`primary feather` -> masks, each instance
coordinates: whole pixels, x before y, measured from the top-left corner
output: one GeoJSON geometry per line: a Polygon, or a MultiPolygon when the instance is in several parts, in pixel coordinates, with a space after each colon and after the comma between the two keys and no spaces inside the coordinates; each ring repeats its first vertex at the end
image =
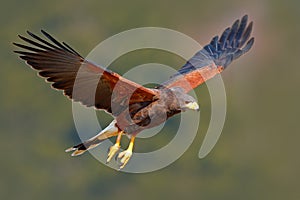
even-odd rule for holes
{"type": "Polygon", "coordinates": [[[209,44],[205,46],[199,51],[189,60],[187,62],[178,72],[178,74],[183,74],[187,73],[192,70],[199,68],[204,67],[213,63],[217,66],[221,66],[225,68],[234,60],[238,58],[242,55],[249,51],[252,46],[254,42],[254,38],[249,39],[252,29],[253,24],[251,21],[246,29],[248,18],[246,14],[241,20],[241,22],[237,19],[231,27],[225,29],[220,38],[217,36],[214,37],[209,44]],[[248,43],[245,45],[246,41],[248,43]]]}
{"type": "Polygon", "coordinates": [[[248,23],[248,16],[246,15],[240,20],[236,20],[231,27],[226,28],[223,32],[220,37],[218,36],[213,37],[209,44],[206,45],[182,66],[182,68],[168,80],[163,83],[161,87],[182,87],[187,92],[203,83],[207,80],[213,77],[224,69],[234,60],[238,58],[249,51],[253,45],[254,41],[254,38],[249,39],[252,31],[253,22],[248,23]]]}

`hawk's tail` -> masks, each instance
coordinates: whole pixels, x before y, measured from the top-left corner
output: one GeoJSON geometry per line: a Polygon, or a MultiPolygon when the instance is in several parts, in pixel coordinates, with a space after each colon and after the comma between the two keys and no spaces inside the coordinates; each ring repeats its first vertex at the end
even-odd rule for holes
{"type": "Polygon", "coordinates": [[[77,156],[82,154],[88,150],[89,150],[97,146],[103,141],[111,137],[118,135],[119,129],[115,126],[116,122],[115,120],[111,122],[109,126],[108,126],[98,134],[95,136],[87,140],[82,143],[69,148],[65,150],[65,152],[69,152],[73,151],[74,152],[70,155],[73,156],[77,156]]]}

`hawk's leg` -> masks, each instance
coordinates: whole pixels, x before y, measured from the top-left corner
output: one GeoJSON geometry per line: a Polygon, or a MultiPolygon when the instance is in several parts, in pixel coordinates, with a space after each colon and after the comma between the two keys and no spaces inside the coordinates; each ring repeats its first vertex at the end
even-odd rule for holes
{"type": "Polygon", "coordinates": [[[113,146],[112,145],[109,149],[108,155],[106,163],[109,163],[113,156],[119,151],[120,147],[120,143],[123,132],[124,131],[120,131],[119,133],[118,131],[118,135],[116,141],[116,142],[113,146]]]}
{"type": "Polygon", "coordinates": [[[119,152],[118,159],[120,159],[120,161],[121,165],[119,169],[120,169],[124,168],[130,159],[132,155],[132,152],[134,144],[135,139],[135,135],[132,135],[132,136],[130,140],[129,146],[128,146],[127,150],[124,151],[120,153],[119,152]]]}

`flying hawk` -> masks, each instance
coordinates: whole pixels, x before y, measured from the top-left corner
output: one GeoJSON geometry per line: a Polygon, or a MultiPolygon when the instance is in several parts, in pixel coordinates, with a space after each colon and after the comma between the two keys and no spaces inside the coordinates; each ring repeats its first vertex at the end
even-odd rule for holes
{"type": "Polygon", "coordinates": [[[105,140],[113,136],[117,136],[116,143],[110,147],[107,159],[107,163],[113,158],[120,149],[120,142],[122,135],[126,135],[130,137],[130,142],[127,150],[119,153],[117,157],[120,162],[120,170],[124,167],[132,156],[132,152],[136,135],[142,131],[159,125],[174,115],[187,110],[199,110],[199,107],[195,99],[187,93],[209,79],[220,73],[233,61],[250,50],[254,42],[254,38],[249,39],[252,29],[253,22],[248,23],[248,16],[246,15],[240,20],[236,20],[231,27],[226,28],[221,36],[215,36],[204,48],[199,51],[174,75],[168,80],[155,88],[147,88],[139,84],[126,79],[118,74],[103,68],[102,67],[87,60],[64,42],[59,42],[46,32],[41,30],[46,39],[44,39],[28,31],[29,38],[19,35],[20,38],[28,44],[12,43],[22,49],[15,52],[43,77],[48,81],[52,83],[52,87],[59,90],[63,90],[64,94],[74,101],[79,102],[86,106],[105,110],[115,118],[110,125],[95,136],[85,141],[66,150],[67,153],[73,151],[72,156],[80,155],[90,149],[95,147],[105,140]]]}

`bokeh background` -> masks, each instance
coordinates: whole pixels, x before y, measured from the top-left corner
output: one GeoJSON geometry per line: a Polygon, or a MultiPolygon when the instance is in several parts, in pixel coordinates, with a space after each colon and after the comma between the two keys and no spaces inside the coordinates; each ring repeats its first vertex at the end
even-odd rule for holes
{"type": "MultiPolygon", "coordinates": [[[[12,0],[8,1],[2,0],[0,11],[0,61],[1,65],[0,82],[0,133],[1,160],[0,199],[142,199],[267,199],[276,200],[286,199],[293,200],[300,199],[299,181],[300,171],[299,143],[300,139],[299,123],[300,107],[299,80],[300,68],[299,58],[300,12],[300,1],[292,0],[282,1],[278,0],[248,1],[231,0],[223,1],[137,1],[72,1],[64,0],[40,1],[32,0],[22,1],[12,0]],[[254,23],[254,35],[256,39],[253,49],[248,54],[232,64],[223,74],[228,100],[227,117],[224,129],[220,139],[211,153],[203,159],[198,159],[198,152],[207,128],[209,116],[209,96],[204,85],[196,89],[202,106],[200,128],[196,138],[191,146],[179,160],[162,170],[145,174],[129,174],[117,172],[100,163],[89,154],[73,159],[62,150],[79,142],[72,116],[71,102],[59,92],[53,90],[13,53],[12,41],[19,41],[17,34],[25,34],[26,29],[37,33],[42,28],[68,43],[85,56],[100,42],[113,35],[125,30],[138,27],[151,26],[165,27],[185,33],[203,44],[246,13],[254,23]]],[[[167,53],[148,50],[125,55],[115,62],[114,70],[122,74],[137,64],[152,62],[168,64],[177,69],[185,62],[167,53]]],[[[164,136],[142,141],[136,145],[137,150],[143,151],[143,147],[150,148],[165,144],[172,138],[172,126],[168,128],[164,136]]],[[[108,124],[110,119],[106,114],[98,113],[103,125],[108,124]]]]}

